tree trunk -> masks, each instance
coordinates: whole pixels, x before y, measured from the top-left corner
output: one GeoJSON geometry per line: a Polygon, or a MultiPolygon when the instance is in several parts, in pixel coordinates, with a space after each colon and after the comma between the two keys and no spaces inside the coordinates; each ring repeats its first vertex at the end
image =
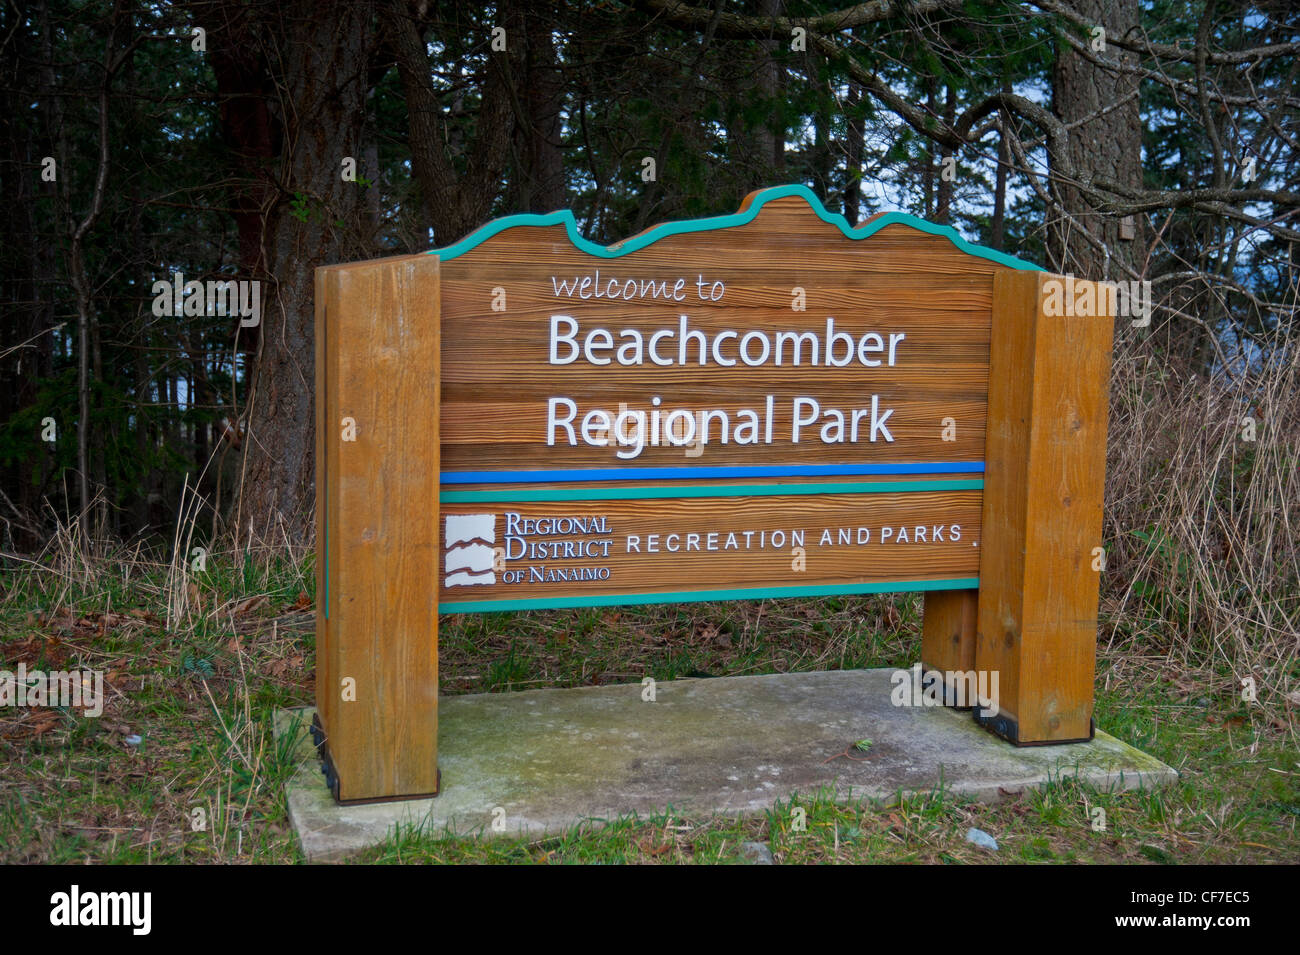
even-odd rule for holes
{"type": "MultiPolygon", "coordinates": [[[[141,337],[142,348],[137,349],[134,360],[136,429],[135,427],[135,448],[138,460],[142,464],[150,460],[149,434],[151,429],[149,423],[152,419],[151,384],[152,377],[147,354],[147,350],[152,336],[146,331],[141,337]]],[[[134,526],[140,532],[149,528],[149,507],[148,503],[154,480],[154,467],[146,469],[142,466],[139,479],[140,484],[132,498],[131,506],[134,526]]]]}
{"type": "MultiPolygon", "coordinates": [[[[779,122],[780,112],[775,106],[779,97],[782,71],[776,56],[779,45],[779,40],[765,40],[761,42],[762,56],[758,77],[758,86],[764,101],[774,104],[772,118],[757,131],[758,152],[763,164],[771,166],[772,184],[780,183],[784,175],[784,131],[779,122]]],[[[761,0],[760,9],[762,16],[777,17],[783,13],[783,0],[761,0]]]]}
{"type": "MultiPolygon", "coordinates": [[[[115,12],[107,40],[98,103],[98,160],[93,188],[85,216],[71,230],[69,248],[69,272],[76,302],[78,335],[78,391],[79,405],[77,439],[78,483],[81,518],[88,520],[91,500],[90,463],[90,416],[92,324],[94,320],[92,283],[85,257],[85,243],[102,210],[109,170],[109,85],[116,68],[114,61],[117,19],[115,12]]],[[[102,365],[97,356],[94,364],[95,380],[102,380],[102,365]]],[[[102,532],[105,514],[102,506],[95,530],[102,532]]],[[[82,548],[88,537],[83,524],[82,548]]]]}
{"type": "MultiPolygon", "coordinates": [[[[819,103],[812,117],[814,133],[814,140],[810,153],[809,170],[814,183],[814,190],[825,204],[830,204],[830,200],[835,190],[832,174],[836,164],[831,141],[831,114],[829,109],[819,103]]],[[[815,74],[811,71],[816,68],[810,66],[809,81],[815,83],[815,74]]]]}
{"type": "MultiPolygon", "coordinates": [[[[44,181],[37,172],[49,147],[41,145],[37,131],[56,129],[51,117],[55,96],[48,19],[43,13],[35,26],[36,38],[20,23],[27,17],[15,7],[0,11],[0,30],[11,39],[0,46],[0,74],[13,78],[0,92],[0,154],[14,160],[0,164],[0,190],[12,200],[2,205],[0,224],[8,241],[0,250],[0,301],[4,301],[4,319],[0,321],[0,430],[20,411],[36,404],[40,379],[52,376],[55,314],[51,294],[59,280],[54,255],[54,243],[41,240],[36,211],[39,198],[51,203],[60,184],[44,181]],[[37,44],[46,66],[39,70],[21,70],[23,42],[37,44]],[[28,104],[34,99],[41,103],[40,115],[27,118],[28,104]],[[14,42],[14,30],[23,30],[14,42]]],[[[34,427],[9,460],[0,460],[0,490],[13,499],[0,498],[0,545],[25,549],[40,546],[39,523],[44,516],[38,495],[47,480],[52,452],[34,427]]],[[[69,440],[71,419],[65,416],[58,419],[60,441],[69,440]]]]}
{"type": "Polygon", "coordinates": [[[860,116],[856,115],[861,101],[860,86],[850,79],[848,94],[846,98],[846,120],[847,134],[843,204],[843,215],[850,226],[856,225],[860,218],[861,176],[864,151],[864,124],[860,116]]]}
{"type": "MultiPolygon", "coordinates": [[[[1100,212],[1077,185],[1101,176],[1138,189],[1142,185],[1140,109],[1136,92],[1138,81],[1134,76],[1096,66],[1068,47],[1062,46],[1053,75],[1053,106],[1055,114],[1069,128],[1067,157],[1050,157],[1054,194],[1061,208],[1048,211],[1048,252],[1052,269],[1094,280],[1129,277],[1128,271],[1140,269],[1145,247],[1141,216],[1134,216],[1135,239],[1121,238],[1121,216],[1100,212]],[[1091,242],[1080,232],[1085,229],[1097,242],[1091,242]],[[1104,115],[1092,115],[1106,108],[1104,115]]],[[[1105,29],[1108,37],[1122,36],[1139,25],[1139,0],[1074,0],[1074,9],[1105,29]]],[[[1099,57],[1129,61],[1131,57],[1110,44],[1099,57]]]]}
{"type": "MultiPolygon", "coordinates": [[[[1008,138],[1010,134],[1005,125],[1010,123],[1010,118],[1005,112],[1001,115],[1004,128],[999,132],[997,166],[995,175],[994,206],[991,224],[991,247],[1001,252],[1005,245],[1005,215],[1007,176],[1011,158],[1011,154],[1008,138]]],[[[1011,92],[1011,84],[1005,83],[1002,90],[1007,93],[1011,92]]]]}
{"type": "MultiPolygon", "coordinates": [[[[924,142],[924,149],[925,163],[923,177],[923,201],[924,215],[925,219],[931,219],[933,215],[934,186],[935,170],[934,145],[933,141],[927,138],[924,142]]],[[[934,117],[936,109],[933,77],[927,76],[924,82],[927,94],[927,112],[934,117]]]]}
{"type": "MultiPolygon", "coordinates": [[[[951,204],[955,183],[955,153],[951,147],[944,147],[941,152],[935,218],[935,222],[948,224],[951,213],[951,204]],[[950,174],[948,170],[951,165],[953,170],[950,174]]],[[[956,90],[954,86],[946,85],[943,120],[945,128],[952,129],[956,118],[956,90]]]]}
{"type": "Polygon", "coordinates": [[[563,79],[558,66],[552,36],[555,27],[553,10],[529,10],[525,35],[524,80],[520,94],[524,113],[523,122],[517,126],[517,153],[521,161],[515,175],[518,180],[515,205],[516,211],[543,213],[558,210],[566,205],[565,175],[561,145],[561,114],[564,90],[563,79]]]}
{"type": "Polygon", "coordinates": [[[506,30],[506,51],[491,52],[482,82],[482,94],[476,129],[463,174],[458,172],[446,150],[444,103],[433,83],[422,23],[403,0],[389,0],[382,8],[387,38],[395,54],[409,118],[409,142],[414,173],[423,195],[426,216],[434,231],[434,243],[439,246],[450,245],[487,220],[499,189],[516,123],[512,101],[513,76],[521,67],[525,31],[521,7],[507,0],[498,3],[498,24],[506,30]]]}
{"type": "MultiPolygon", "coordinates": [[[[247,408],[247,431],[235,513],[236,533],[262,539],[306,540],[310,535],[314,489],[314,271],[317,266],[364,257],[372,252],[359,237],[364,234],[362,190],[358,183],[342,179],[343,159],[364,156],[361,131],[365,115],[368,69],[376,41],[373,7],[365,2],[292,0],[283,4],[257,31],[273,48],[267,75],[246,75],[250,60],[230,60],[217,72],[219,93],[243,97],[241,112],[232,115],[255,120],[243,139],[251,143],[273,141],[278,149],[276,204],[262,213],[258,249],[266,249],[263,296],[262,319],[247,408]],[[268,116],[278,122],[274,130],[255,125],[262,112],[248,101],[255,90],[279,90],[266,100],[268,116]]],[[[226,32],[249,28],[246,6],[230,3],[226,32]]],[[[227,125],[226,133],[238,144],[241,135],[227,125]]]]}

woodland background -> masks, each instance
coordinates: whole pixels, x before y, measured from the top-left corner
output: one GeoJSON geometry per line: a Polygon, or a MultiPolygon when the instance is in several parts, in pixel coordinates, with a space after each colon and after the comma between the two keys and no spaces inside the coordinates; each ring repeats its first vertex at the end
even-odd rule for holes
{"type": "Polygon", "coordinates": [[[173,561],[180,537],[237,548],[287,546],[305,554],[312,532],[312,335],[314,267],[448,245],[494,216],[572,208],[586,237],[607,244],[661,221],[733,212],[748,191],[800,181],[851,222],[894,208],[955,227],[971,240],[1080,277],[1152,281],[1157,306],[1148,329],[1118,324],[1113,383],[1103,591],[1109,640],[1216,660],[1281,692],[1294,685],[1300,616],[1300,395],[1296,330],[1300,15],[1293,4],[1190,0],[877,0],[853,6],[773,0],[466,2],[239,0],[156,2],[7,2],[0,11],[0,210],[0,547],[6,563],[50,560],[52,542],[74,539],[83,559],[127,544],[173,561]],[[154,316],[151,284],[179,271],[188,279],[260,279],[268,291],[261,327],[247,330],[230,316],[154,316]],[[645,156],[656,159],[655,181],[641,179],[645,156]],[[355,180],[340,175],[346,156],[356,160],[355,180]]]}

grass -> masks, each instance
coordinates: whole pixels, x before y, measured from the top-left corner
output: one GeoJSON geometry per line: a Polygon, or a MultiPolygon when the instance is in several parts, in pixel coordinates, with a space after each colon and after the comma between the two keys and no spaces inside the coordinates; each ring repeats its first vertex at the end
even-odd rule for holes
{"type": "MultiPolygon", "coordinates": [[[[287,821],[284,784],[294,770],[293,758],[270,734],[275,709],[312,702],[314,694],[313,575],[310,554],[212,553],[201,571],[150,563],[138,553],[105,553],[87,560],[53,548],[33,562],[8,560],[0,603],[0,668],[104,669],[109,699],[98,720],[54,708],[0,709],[0,861],[8,863],[296,862],[302,859],[287,821]]],[[[698,817],[673,812],[583,824],[554,839],[473,838],[404,830],[358,858],[367,862],[722,863],[743,861],[746,843],[764,843],[779,862],[1050,862],[1220,863],[1300,861],[1300,772],[1293,707],[1264,684],[1258,701],[1243,703],[1233,667],[1189,667],[1182,654],[1154,653],[1134,637],[1100,653],[1096,717],[1102,728],[1175,766],[1184,778],[1167,792],[1099,793],[1068,779],[994,805],[977,804],[945,792],[904,795],[893,807],[836,804],[823,793],[802,794],[758,817],[698,817]],[[965,841],[967,829],[980,828],[999,841],[996,854],[965,841]],[[1094,829],[1097,809],[1104,810],[1105,829],[1094,829]]],[[[449,616],[440,634],[441,691],[446,694],[625,683],[692,676],[911,665],[919,649],[919,600],[913,595],[449,616]]]]}

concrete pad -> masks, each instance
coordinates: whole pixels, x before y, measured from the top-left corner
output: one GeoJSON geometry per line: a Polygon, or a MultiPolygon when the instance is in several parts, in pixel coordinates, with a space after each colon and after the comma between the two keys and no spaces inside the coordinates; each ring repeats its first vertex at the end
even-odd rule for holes
{"type": "Polygon", "coordinates": [[[1016,748],[976,725],[969,712],[937,707],[896,707],[890,703],[890,668],[681,680],[657,684],[657,702],[643,702],[640,684],[442,697],[439,702],[442,794],[434,799],[339,807],[331,798],[308,732],[311,708],[277,712],[276,735],[297,731],[303,764],[287,790],[290,817],[309,861],[331,861],[384,840],[396,825],[421,827],[430,833],[493,834],[493,809],[505,809],[505,834],[557,832],[585,820],[662,812],[669,804],[678,812],[702,815],[759,812],[797,793],[809,797],[825,787],[841,800],[894,800],[900,791],[944,790],[987,801],[1073,775],[1102,790],[1158,787],[1177,781],[1175,770],[1099,730],[1090,743],[1016,748]],[[865,737],[874,741],[867,752],[837,757],[865,737]]]}

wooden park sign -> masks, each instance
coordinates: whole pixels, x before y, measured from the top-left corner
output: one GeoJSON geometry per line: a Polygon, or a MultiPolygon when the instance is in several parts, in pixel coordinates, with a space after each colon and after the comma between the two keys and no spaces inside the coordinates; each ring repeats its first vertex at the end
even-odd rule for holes
{"type": "Polygon", "coordinates": [[[438,613],[924,590],[923,663],[928,670],[998,672],[1000,700],[988,728],[1019,745],[1090,739],[1098,583],[1093,550],[1100,545],[1111,317],[1078,318],[1047,307],[1052,276],[1024,262],[968,244],[950,229],[891,212],[852,228],[799,185],[754,192],[735,215],[659,226],[607,249],[581,239],[571,213],[509,216],[437,251],[317,270],[318,735],[336,798],[347,801],[424,796],[437,792],[438,613]]]}

